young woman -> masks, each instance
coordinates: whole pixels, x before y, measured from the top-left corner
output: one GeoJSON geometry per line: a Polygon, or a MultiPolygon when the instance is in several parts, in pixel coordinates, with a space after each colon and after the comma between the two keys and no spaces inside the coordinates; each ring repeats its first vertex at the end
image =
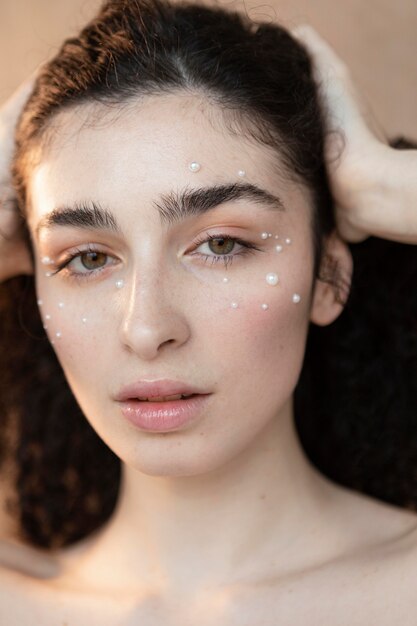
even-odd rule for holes
{"type": "Polygon", "coordinates": [[[412,436],[412,381],[416,365],[413,281],[417,266],[415,247],[370,240],[350,249],[337,234],[324,160],[324,127],[310,60],[304,48],[280,26],[253,24],[220,9],[119,0],[106,4],[98,16],[41,71],[17,128],[13,183],[26,239],[25,271],[34,270],[34,278],[18,277],[2,285],[2,396],[4,420],[16,428],[17,510],[24,540],[51,550],[58,567],[47,579],[2,568],[0,610],[9,624],[52,624],[238,624],[411,624],[417,547],[412,436]],[[352,252],[360,263],[352,289],[352,252]],[[401,280],[385,271],[401,262],[401,280]],[[403,309],[388,317],[400,297],[403,309]]]}

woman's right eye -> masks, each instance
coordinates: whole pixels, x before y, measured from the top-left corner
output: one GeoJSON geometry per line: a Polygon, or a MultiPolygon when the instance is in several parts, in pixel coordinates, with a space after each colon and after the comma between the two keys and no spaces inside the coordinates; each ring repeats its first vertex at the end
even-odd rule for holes
{"type": "Polygon", "coordinates": [[[88,278],[93,276],[107,268],[109,265],[113,265],[115,262],[109,263],[112,258],[114,262],[116,260],[108,254],[99,250],[89,249],[87,250],[79,250],[72,253],[58,265],[56,271],[52,274],[57,274],[61,272],[69,277],[80,279],[88,278]]]}

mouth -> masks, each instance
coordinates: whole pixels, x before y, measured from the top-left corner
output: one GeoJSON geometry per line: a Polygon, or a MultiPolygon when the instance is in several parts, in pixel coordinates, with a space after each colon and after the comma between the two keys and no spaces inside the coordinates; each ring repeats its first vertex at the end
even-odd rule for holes
{"type": "Polygon", "coordinates": [[[176,395],[165,396],[143,397],[131,398],[128,400],[135,401],[156,403],[163,402],[168,402],[172,401],[181,400],[194,397],[201,394],[174,394],[176,395]]]}
{"type": "Polygon", "coordinates": [[[155,396],[151,398],[141,397],[129,398],[120,403],[121,411],[124,417],[132,424],[142,430],[153,432],[165,432],[179,429],[188,426],[201,418],[207,405],[208,398],[213,394],[196,394],[179,394],[168,396],[155,396]]]}

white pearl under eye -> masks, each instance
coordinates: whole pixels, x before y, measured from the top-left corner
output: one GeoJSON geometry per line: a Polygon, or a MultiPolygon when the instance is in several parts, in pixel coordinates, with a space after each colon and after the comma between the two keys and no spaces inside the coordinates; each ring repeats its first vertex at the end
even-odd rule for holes
{"type": "Polygon", "coordinates": [[[269,285],[274,286],[278,284],[279,280],[278,275],[275,273],[271,273],[273,272],[266,274],[266,281],[269,285]]]}

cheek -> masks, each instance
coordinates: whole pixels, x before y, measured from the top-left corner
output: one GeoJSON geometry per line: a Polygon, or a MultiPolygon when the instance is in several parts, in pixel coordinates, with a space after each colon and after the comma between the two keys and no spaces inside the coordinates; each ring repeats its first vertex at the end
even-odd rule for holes
{"type": "Polygon", "coordinates": [[[81,294],[69,291],[58,284],[49,283],[37,278],[38,304],[45,331],[59,361],[66,374],[70,376],[78,371],[84,375],[85,370],[91,375],[100,368],[100,358],[104,353],[108,344],[103,341],[103,337],[108,337],[114,322],[114,314],[91,294],[85,291],[81,294]]]}
{"type": "Polygon", "coordinates": [[[260,410],[259,397],[263,403],[263,409],[288,399],[297,383],[303,360],[309,321],[312,281],[312,262],[311,251],[307,248],[303,251],[286,251],[286,257],[268,257],[249,271],[230,273],[227,284],[219,276],[217,289],[211,290],[209,296],[201,289],[201,308],[199,312],[201,323],[200,339],[202,343],[200,352],[204,355],[203,362],[217,365],[217,378],[221,387],[223,380],[228,380],[229,401],[236,406],[257,401],[256,410],[260,410]]]}

